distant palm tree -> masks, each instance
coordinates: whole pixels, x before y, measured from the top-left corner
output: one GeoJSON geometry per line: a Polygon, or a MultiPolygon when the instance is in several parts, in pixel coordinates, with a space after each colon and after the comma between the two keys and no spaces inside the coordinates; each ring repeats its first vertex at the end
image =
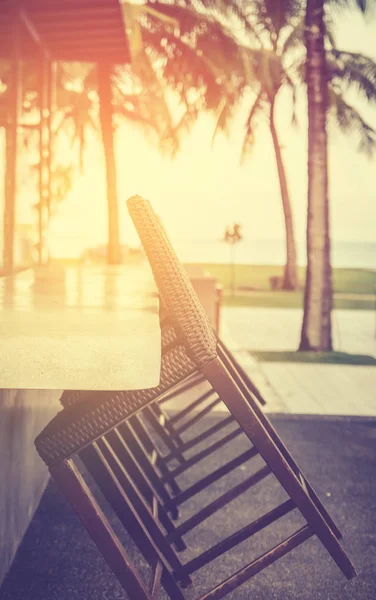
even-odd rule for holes
{"type": "Polygon", "coordinates": [[[114,144],[113,102],[112,85],[112,65],[100,62],[97,66],[97,75],[99,102],[99,110],[104,153],[107,189],[108,227],[108,252],[107,256],[108,264],[119,264],[121,261],[121,251],[119,231],[118,210],[117,179],[114,144]]]}
{"type": "Polygon", "coordinates": [[[260,117],[260,113],[266,113],[273,145],[277,168],[283,210],[286,242],[286,259],[282,285],[283,289],[294,289],[298,287],[297,257],[295,236],[291,200],[282,151],[276,124],[276,111],[278,98],[285,89],[291,90],[292,110],[291,117],[292,123],[296,123],[295,108],[298,81],[293,77],[292,68],[294,63],[291,57],[292,52],[300,42],[302,8],[300,2],[277,2],[272,6],[269,1],[264,3],[260,0],[253,3],[253,14],[251,18],[255,20],[255,25],[260,31],[261,48],[253,51],[253,71],[256,81],[256,98],[253,105],[249,111],[248,116],[242,154],[243,158],[252,148],[255,137],[255,130],[260,117]]]}
{"type": "MultiPolygon", "coordinates": [[[[120,249],[118,221],[116,169],[114,150],[114,114],[133,120],[156,133],[160,146],[173,154],[178,150],[182,127],[189,128],[196,119],[203,106],[188,97],[182,83],[184,79],[183,74],[179,78],[180,87],[171,89],[172,80],[169,74],[169,68],[178,56],[189,55],[185,65],[191,79],[190,90],[200,97],[198,90],[203,87],[201,81],[194,81],[196,63],[207,63],[206,57],[200,56],[197,50],[197,40],[204,30],[204,35],[221,32],[220,24],[198,13],[190,7],[155,1],[138,5],[124,1],[121,6],[124,13],[132,61],[130,66],[113,69],[107,64],[100,63],[97,70],[101,128],[105,155],[107,186],[109,225],[109,250],[108,259],[110,263],[120,262],[120,249]],[[175,123],[168,99],[172,91],[183,102],[184,110],[180,123],[175,123]],[[129,93],[129,79],[133,79],[131,87],[133,93],[129,93]]],[[[218,39],[210,38],[212,50],[218,50],[224,35],[218,39]]],[[[218,76],[215,66],[205,66],[210,72],[210,81],[218,76]]]]}
{"type": "MultiPolygon", "coordinates": [[[[357,130],[361,135],[361,146],[368,150],[374,150],[376,139],[375,132],[360,117],[359,113],[345,101],[341,93],[341,87],[354,85],[369,100],[376,100],[376,72],[375,63],[366,57],[349,53],[339,53],[334,49],[328,54],[325,47],[325,23],[324,0],[307,0],[305,28],[307,53],[306,72],[308,107],[308,205],[307,228],[307,269],[304,302],[304,312],[299,350],[313,350],[328,351],[332,350],[331,312],[332,308],[332,281],[330,251],[330,238],[327,149],[327,117],[329,113],[329,106],[333,110],[337,121],[345,130],[357,130]]],[[[363,12],[367,6],[365,0],[358,0],[357,5],[363,12]]]]}
{"type": "Polygon", "coordinates": [[[58,71],[57,90],[57,117],[54,124],[54,137],[63,132],[70,137],[72,148],[77,147],[79,169],[83,174],[84,166],[84,157],[87,135],[90,130],[98,133],[99,129],[95,99],[95,84],[92,74],[92,69],[86,65],[81,65],[75,66],[74,72],[70,65],[64,63],[59,65],[58,71]]]}
{"type": "Polygon", "coordinates": [[[250,87],[254,92],[254,99],[249,108],[241,157],[242,163],[253,148],[256,128],[263,114],[267,117],[273,145],[277,168],[283,210],[286,241],[286,259],[282,284],[283,289],[296,289],[298,285],[296,246],[291,201],[282,151],[276,124],[276,115],[277,101],[284,89],[290,90],[292,101],[291,122],[296,123],[295,111],[296,89],[299,82],[292,67],[294,66],[294,53],[299,45],[302,46],[302,26],[304,14],[302,3],[297,0],[283,1],[254,0],[246,5],[238,0],[216,4],[216,9],[219,10],[231,30],[234,14],[243,26],[240,38],[239,56],[243,59],[239,67],[244,69],[243,78],[239,78],[237,89],[232,91],[228,98],[223,98],[214,135],[220,130],[229,131],[228,123],[235,114],[234,105],[240,104],[245,98],[244,92],[250,87]]]}

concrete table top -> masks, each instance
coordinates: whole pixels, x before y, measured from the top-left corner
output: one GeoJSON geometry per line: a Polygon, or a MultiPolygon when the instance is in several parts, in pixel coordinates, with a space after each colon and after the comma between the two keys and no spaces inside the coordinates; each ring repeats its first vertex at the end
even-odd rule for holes
{"type": "Polygon", "coordinates": [[[158,385],[160,373],[160,333],[156,289],[149,267],[145,265],[140,266],[94,266],[69,268],[47,267],[26,271],[14,276],[0,279],[0,388],[17,389],[56,389],[115,390],[148,388],[158,385]]]}

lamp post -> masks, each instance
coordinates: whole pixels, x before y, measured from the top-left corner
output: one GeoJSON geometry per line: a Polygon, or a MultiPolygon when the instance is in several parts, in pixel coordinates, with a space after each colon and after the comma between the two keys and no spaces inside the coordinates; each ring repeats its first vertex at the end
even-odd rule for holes
{"type": "Polygon", "coordinates": [[[230,256],[231,278],[231,284],[232,298],[235,294],[235,244],[241,241],[243,238],[241,231],[241,225],[235,222],[232,226],[228,226],[225,231],[224,237],[224,241],[229,244],[230,248],[230,256]]]}

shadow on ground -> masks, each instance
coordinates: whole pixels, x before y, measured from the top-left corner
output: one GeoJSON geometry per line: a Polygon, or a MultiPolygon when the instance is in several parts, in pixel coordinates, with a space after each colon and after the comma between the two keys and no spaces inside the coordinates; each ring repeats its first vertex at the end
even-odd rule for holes
{"type": "MultiPolygon", "coordinates": [[[[376,420],[338,418],[274,416],[273,420],[277,428],[344,534],[344,543],[360,575],[348,583],[316,538],[311,539],[228,596],[230,600],[374,600],[376,593],[376,420]]],[[[0,600],[118,600],[126,596],[77,519],[54,485],[50,483],[0,591],[0,600]]],[[[185,561],[269,510],[285,499],[285,494],[270,476],[226,507],[224,511],[210,518],[185,538],[191,549],[178,556],[185,561]]],[[[286,537],[301,525],[301,519],[295,512],[235,548],[225,559],[221,557],[193,576],[194,587],[185,591],[187,600],[199,598],[205,591],[286,537]]],[[[257,457],[217,483],[215,491],[210,489],[188,502],[189,510],[183,504],[181,517],[184,521],[198,506],[209,502],[261,466],[257,457]]],[[[198,475],[209,472],[247,447],[247,440],[239,440],[191,470],[189,476],[181,477],[182,487],[190,484],[198,475]]],[[[133,545],[123,536],[125,543],[134,562],[142,567],[142,561],[133,545]]],[[[213,424],[213,419],[206,419],[204,427],[213,424]]],[[[112,517],[114,528],[119,526],[112,517]]]]}

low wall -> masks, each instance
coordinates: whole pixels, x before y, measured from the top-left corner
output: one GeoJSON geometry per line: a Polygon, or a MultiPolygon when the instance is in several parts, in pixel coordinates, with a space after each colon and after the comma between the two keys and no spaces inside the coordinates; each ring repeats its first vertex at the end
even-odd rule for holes
{"type": "Polygon", "coordinates": [[[0,502],[0,585],[12,561],[25,532],[33,516],[45,487],[48,479],[48,472],[35,450],[34,445],[34,439],[41,430],[59,409],[59,400],[62,390],[18,390],[0,389],[0,479],[1,483],[0,502]]]}

